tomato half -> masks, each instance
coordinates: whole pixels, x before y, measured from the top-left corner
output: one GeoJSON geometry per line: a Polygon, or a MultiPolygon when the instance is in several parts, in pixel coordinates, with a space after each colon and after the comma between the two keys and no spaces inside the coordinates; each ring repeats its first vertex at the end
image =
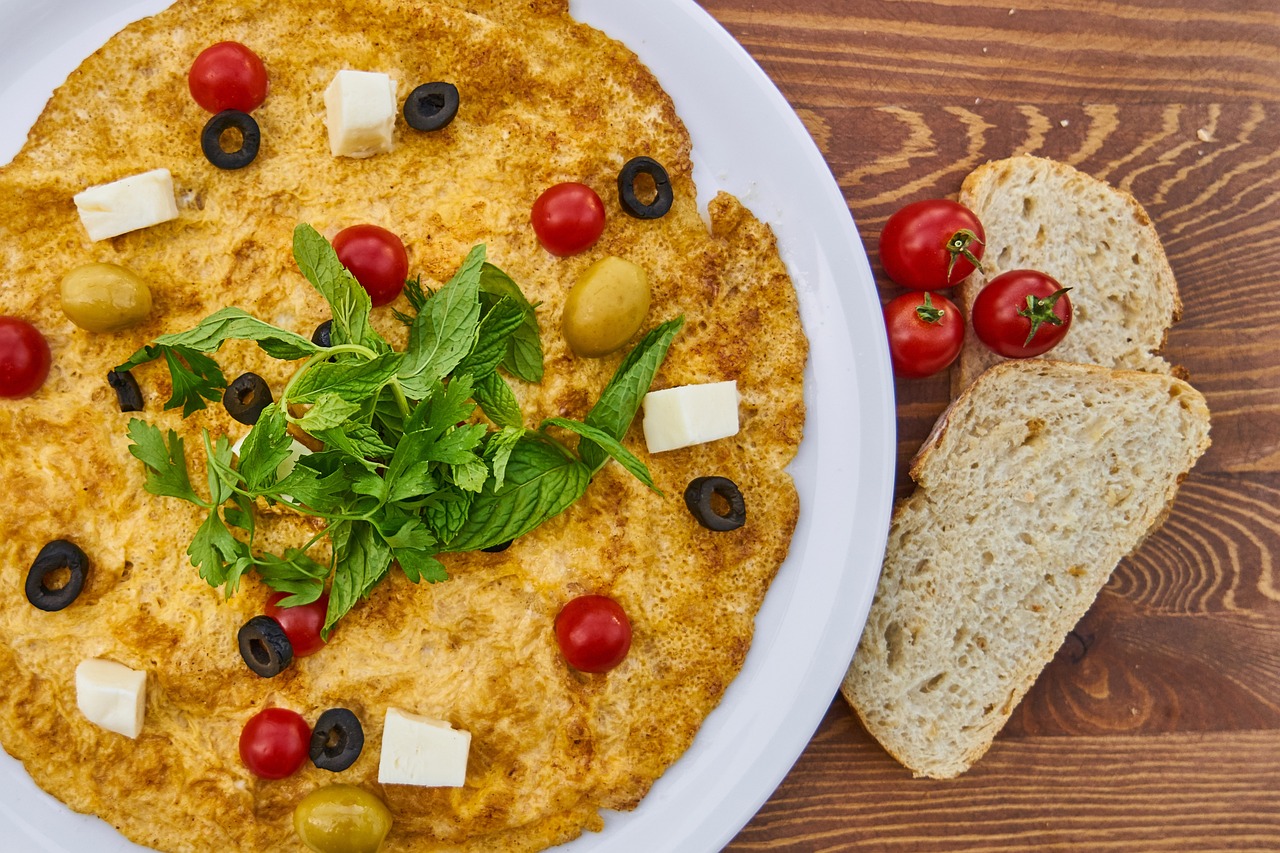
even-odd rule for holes
{"type": "Polygon", "coordinates": [[[547,251],[559,256],[567,256],[583,251],[595,243],[603,232],[605,221],[605,208],[598,194],[583,183],[567,182],[554,185],[543,192],[534,203],[531,212],[531,223],[538,240],[547,251]]]}
{"type": "Polygon", "coordinates": [[[284,607],[277,606],[279,602],[290,595],[280,591],[270,596],[264,610],[265,614],[280,624],[290,642],[294,657],[300,657],[313,654],[323,648],[325,641],[321,636],[328,605],[328,594],[323,594],[315,601],[307,604],[284,607]]]}
{"type": "Polygon", "coordinates": [[[370,295],[374,307],[385,305],[395,300],[403,290],[408,273],[408,257],[404,244],[396,234],[377,225],[363,224],[344,228],[334,238],[332,244],[340,262],[345,266],[370,295]]]}
{"type": "Polygon", "coordinates": [[[984,250],[985,232],[977,216],[965,206],[948,199],[927,199],[911,203],[894,213],[886,223],[879,240],[880,260],[886,276],[899,285],[918,290],[939,290],[955,286],[978,267],[984,250]]]}
{"type": "Polygon", "coordinates": [[[273,707],[262,710],[246,723],[239,739],[239,753],[244,766],[257,776],[266,779],[282,779],[295,773],[308,758],[311,730],[302,716],[291,710],[273,707]]]}
{"type": "Polygon", "coordinates": [[[884,315],[891,359],[895,375],[905,378],[923,378],[937,373],[949,366],[959,354],[964,338],[964,322],[956,305],[943,295],[926,292],[910,292],[895,298],[884,307],[884,315]]]}
{"type": "Polygon", "coordinates": [[[17,317],[0,316],[0,397],[14,399],[29,396],[41,387],[48,375],[51,363],[50,349],[43,335],[33,325],[17,317]]]}
{"type": "Polygon", "coordinates": [[[1069,331],[1073,315],[1071,302],[1067,294],[1069,288],[1064,288],[1051,276],[1035,270],[1014,270],[997,275],[979,293],[972,306],[971,317],[975,334],[988,347],[1006,358],[1025,358],[1043,354],[1058,344],[1069,331]]]}
{"type": "Polygon", "coordinates": [[[630,648],[632,636],[631,624],[622,607],[610,597],[599,595],[585,595],[571,600],[562,609],[555,621],[555,634],[562,653],[569,665],[583,672],[602,673],[615,667],[624,660],[630,648]]]}
{"type": "Polygon", "coordinates": [[[194,100],[204,109],[212,113],[232,109],[247,113],[251,112],[262,104],[266,97],[269,85],[267,72],[261,59],[251,49],[237,42],[225,41],[210,46],[198,55],[188,73],[189,90],[194,100]]]}

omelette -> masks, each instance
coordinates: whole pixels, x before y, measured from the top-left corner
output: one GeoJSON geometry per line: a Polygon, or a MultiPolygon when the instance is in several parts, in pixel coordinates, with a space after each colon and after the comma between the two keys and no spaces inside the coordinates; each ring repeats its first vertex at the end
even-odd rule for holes
{"type": "MultiPolygon", "coordinates": [[[[802,377],[807,351],[795,293],[769,228],[725,193],[698,211],[688,134],[656,79],[625,46],[571,19],[563,0],[179,2],[126,28],[83,63],[53,95],[19,154],[0,173],[0,316],[20,317],[42,331],[52,351],[49,377],[32,396],[0,400],[0,679],[0,740],[40,786],[77,811],[99,815],[136,843],[164,851],[301,851],[293,810],[308,793],[336,782],[357,786],[383,801],[394,819],[384,851],[534,851],[604,828],[603,810],[632,809],[689,744],[745,661],[759,605],[787,553],[799,508],[788,466],[804,427],[802,377]],[[403,237],[411,273],[429,291],[441,288],[477,244],[535,303],[545,361],[541,382],[511,381],[526,426],[586,415],[628,350],[583,359],[564,342],[560,319],[574,281],[603,256],[623,257],[647,271],[652,299],[640,335],[671,317],[685,320],[652,384],[653,389],[735,380],[740,398],[738,435],[651,455],[637,419],[621,441],[651,472],[653,489],[609,461],[577,501],[505,549],[441,555],[449,580],[415,583],[393,571],[338,622],[322,649],[267,679],[250,670],[237,648],[237,630],[262,611],[271,590],[250,571],[232,595],[203,581],[186,553],[204,518],[196,505],[145,491],[146,469],[129,451],[131,418],[184,437],[199,487],[204,433],[233,442],[248,430],[217,404],[188,415],[164,407],[174,387],[160,362],[135,368],[144,408],[124,414],[105,375],[141,347],[229,306],[306,337],[331,314],[295,264],[291,237],[302,222],[330,238],[349,224],[378,223],[403,237]],[[343,68],[388,74],[400,104],[419,82],[451,81],[461,95],[457,118],[437,132],[416,132],[397,116],[390,150],[365,158],[334,156],[327,135],[324,90],[343,68]],[[253,115],[262,131],[259,156],[242,170],[215,169],[199,148],[207,113],[191,99],[186,75],[196,54],[219,41],[240,41],[264,60],[271,86],[253,115]],[[365,750],[340,773],[306,764],[287,778],[266,780],[247,770],[236,748],[246,721],[265,708],[290,708],[311,723],[330,707],[350,708],[363,724],[365,750]],[[471,735],[463,785],[429,787],[378,782],[383,719],[392,707],[445,722],[471,735]],[[93,261],[123,265],[149,283],[153,305],[143,321],[122,331],[88,332],[72,323],[59,305],[59,281],[68,270],[93,261]],[[160,168],[171,172],[177,216],[118,236],[91,241],[72,199],[87,188],[160,168]],[[552,627],[564,602],[584,594],[609,595],[625,609],[634,630],[630,652],[613,670],[590,674],[567,665],[552,627]],[[592,186],[607,208],[603,234],[586,251],[558,257],[543,249],[530,225],[530,207],[545,188],[569,180],[592,186]],[[75,668],[96,657],[147,673],[143,725],[136,739],[101,728],[78,709],[75,668]],[[72,540],[90,560],[82,592],[65,610],[40,611],[23,594],[28,571],[46,542],[72,540]],[[617,176],[624,163],[643,154],[665,167],[673,192],[672,210],[656,220],[631,217],[618,206],[617,176]],[[700,476],[727,476],[742,490],[747,524],[725,533],[700,526],[681,499],[687,483],[700,476]]],[[[280,389],[298,366],[233,340],[215,354],[228,376],[253,371],[280,389]]],[[[315,536],[314,521],[279,505],[261,505],[258,546],[279,551],[315,536]]],[[[396,347],[405,344],[406,297],[372,312],[372,324],[396,347]]]]}

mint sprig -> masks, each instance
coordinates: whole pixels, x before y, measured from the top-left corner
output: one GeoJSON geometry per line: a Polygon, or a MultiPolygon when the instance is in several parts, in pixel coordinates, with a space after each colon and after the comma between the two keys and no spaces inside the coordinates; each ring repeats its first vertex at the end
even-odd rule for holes
{"type": "Polygon", "coordinates": [[[185,417],[218,399],[226,381],[212,354],[230,339],[252,341],[275,358],[299,363],[279,396],[247,434],[235,461],[227,439],[204,433],[207,498],[192,485],[182,437],[136,419],[129,421],[130,452],[145,465],[147,492],[193,503],[207,512],[187,552],[203,579],[232,596],[245,572],[254,571],[271,588],[289,593],[288,603],[307,603],[330,591],[325,633],[397,566],[412,581],[441,582],[449,577],[439,555],[488,547],[522,536],[568,507],[584,493],[594,473],[612,457],[649,487],[656,488],[645,465],[621,443],[682,321],[678,319],[658,326],[627,356],[584,422],[552,417],[535,429],[525,428],[516,395],[504,373],[520,381],[540,381],[544,370],[536,309],[510,277],[487,261],[484,246],[474,247],[449,282],[430,293],[416,281],[407,283],[411,314],[396,313],[410,328],[406,350],[396,352],[372,326],[370,298],[338,260],[330,244],[310,226],[298,225],[292,246],[299,269],[332,310],[332,347],[325,348],[232,307],[213,313],[190,331],[162,336],[116,369],[130,369],[160,358],[169,370],[175,394],[165,408],[182,406],[185,417]],[[255,547],[255,506],[264,500],[322,520],[319,533],[274,555],[255,547]],[[293,446],[296,431],[314,437],[323,449],[295,458],[293,446]],[[317,561],[312,552],[327,537],[329,560],[317,561]],[[577,437],[573,448],[556,436],[577,437]]]}

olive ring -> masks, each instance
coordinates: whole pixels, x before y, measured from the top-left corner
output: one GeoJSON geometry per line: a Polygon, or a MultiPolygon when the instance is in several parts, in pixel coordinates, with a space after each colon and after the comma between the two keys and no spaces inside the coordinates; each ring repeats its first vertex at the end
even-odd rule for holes
{"type": "Polygon", "coordinates": [[[25,584],[25,592],[30,604],[43,611],[50,612],[60,611],[70,605],[79,595],[83,588],[89,563],[88,558],[82,549],[68,540],[58,539],[47,543],[38,553],[29,570],[25,584]],[[51,589],[45,583],[51,574],[64,569],[70,573],[65,585],[51,589]]]}
{"type": "Polygon", "coordinates": [[[403,108],[403,114],[406,121],[412,128],[421,131],[434,131],[442,129],[452,122],[458,111],[460,101],[458,90],[453,84],[445,82],[429,82],[416,87],[406,99],[403,108]]]}
{"type": "Polygon", "coordinates": [[[247,113],[236,110],[224,110],[213,115],[205,125],[201,137],[202,151],[211,164],[221,169],[228,170],[240,169],[251,164],[258,154],[261,142],[261,132],[256,120],[247,113]],[[222,147],[222,135],[231,128],[239,129],[241,137],[240,149],[233,151],[228,151],[222,147]]]}
{"type": "Polygon", "coordinates": [[[252,426],[257,423],[263,410],[273,402],[273,396],[269,386],[263,378],[256,374],[247,372],[234,379],[227,387],[223,395],[224,406],[233,419],[243,424],[252,426]]]}
{"type": "Polygon", "coordinates": [[[238,631],[237,642],[240,653],[247,666],[259,676],[269,678],[277,675],[289,666],[293,658],[293,647],[282,626],[273,618],[261,614],[248,620],[238,631]]]}
{"type": "Polygon", "coordinates": [[[746,520],[746,509],[743,495],[735,483],[727,478],[719,476],[696,477],[685,489],[684,498],[686,505],[697,521],[708,529],[719,532],[725,532],[737,529],[744,525],[746,520]],[[727,512],[723,514],[717,511],[715,500],[717,496],[727,507],[727,512]]]}
{"type": "Polygon", "coordinates": [[[309,745],[309,757],[317,768],[337,772],[347,769],[356,761],[363,749],[364,735],[361,723],[353,712],[345,708],[332,708],[323,712],[316,722],[309,745]]]}
{"type": "Polygon", "coordinates": [[[634,217],[642,219],[658,219],[669,211],[673,203],[674,195],[668,174],[663,166],[648,156],[638,156],[628,161],[622,168],[618,176],[618,187],[620,204],[625,211],[634,217]],[[635,188],[636,178],[642,174],[649,175],[654,182],[656,194],[652,200],[646,203],[639,198],[635,188]]]}

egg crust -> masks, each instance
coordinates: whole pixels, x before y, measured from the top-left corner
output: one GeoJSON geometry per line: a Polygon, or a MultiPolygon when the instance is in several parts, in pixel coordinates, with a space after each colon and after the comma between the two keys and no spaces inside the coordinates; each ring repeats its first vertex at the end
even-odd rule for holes
{"type": "MultiPolygon", "coordinates": [[[[99,815],[139,844],[166,851],[301,851],[291,813],[304,794],[333,781],[359,785],[381,796],[395,816],[386,851],[534,851],[604,827],[601,809],[632,809],[687,746],[744,662],[758,608],[788,549],[798,514],[797,493],[786,469],[802,438],[805,341],[795,293],[770,229],[728,194],[713,198],[705,220],[696,205],[687,132],[659,83],[627,47],[572,19],[557,0],[443,2],[183,1],[125,29],[84,62],[54,94],[18,156],[0,172],[0,315],[22,316],[43,331],[53,352],[50,377],[34,396],[0,404],[0,659],[0,739],[40,786],[78,811],[99,815]],[[645,328],[681,314],[686,320],[653,387],[732,379],[739,383],[741,432],[734,438],[650,456],[636,420],[623,442],[649,466],[660,493],[609,462],[577,503],[503,552],[447,555],[448,582],[414,585],[396,570],[340,622],[325,648],[269,680],[251,673],[236,650],[236,630],[262,609],[270,590],[250,575],[230,598],[202,581],[184,553],[203,516],[191,503],[145,493],[143,467],[129,453],[125,427],[133,416],[184,436],[197,489],[204,483],[201,429],[235,439],[246,431],[217,404],[188,418],[162,407],[172,391],[167,372],[155,362],[135,370],[146,404],[141,415],[122,414],[104,376],[138,347],[229,305],[309,337],[328,310],[293,264],[290,235],[301,221],[331,237],[345,225],[371,221],[404,237],[412,275],[437,288],[478,242],[538,306],[547,368],[541,385],[513,382],[529,427],[555,416],[583,418],[624,355],[577,359],[560,334],[561,306],[578,273],[606,254],[628,258],[648,270],[654,295],[645,328]],[[331,156],[322,92],[340,68],[386,72],[401,100],[421,81],[450,80],[462,93],[459,115],[444,131],[419,134],[397,119],[394,151],[362,160],[331,156]],[[219,171],[199,151],[205,114],[187,93],[186,71],[201,48],[221,40],[241,41],[261,55],[271,77],[268,100],[254,112],[264,139],[257,160],[241,171],[219,171]],[[271,705],[296,710],[312,724],[327,707],[350,707],[363,722],[367,745],[353,767],[336,774],[309,765],[283,781],[259,780],[241,764],[236,747],[245,720],[271,705]],[[473,734],[465,785],[458,789],[378,784],[383,714],[389,706],[442,719],[473,734]],[[99,335],[76,328],[59,309],[59,279],[79,264],[104,261],[126,265],[151,283],[155,306],[146,322],[125,331],[99,335]],[[99,242],[88,240],[71,198],[84,188],[159,167],[172,171],[180,213],[176,220],[99,242]],[[566,666],[551,629],[561,605],[584,592],[608,594],[624,606],[635,629],[631,653],[616,670],[592,676],[566,666]],[[136,741],[96,727],[77,710],[73,669],[94,656],[148,672],[145,725],[136,741]],[[529,224],[529,208],[542,189],[568,179],[591,185],[605,201],[608,224],[596,245],[561,259],[541,249],[529,224]],[[75,541],[92,560],[84,591],[65,611],[39,612],[24,598],[25,575],[40,547],[57,537],[75,541]],[[666,165],[675,193],[674,208],[660,220],[635,220],[617,205],[616,175],[625,161],[643,153],[666,165]],[[712,533],[698,525],[681,501],[688,480],[709,473],[733,478],[746,497],[748,523],[734,532],[712,533]]],[[[231,342],[216,355],[228,377],[253,370],[279,389],[298,365],[272,360],[252,345],[231,342]]],[[[286,511],[263,509],[262,545],[278,552],[315,534],[314,522],[286,511]]],[[[399,348],[406,335],[389,308],[379,308],[373,323],[399,348]]]]}

